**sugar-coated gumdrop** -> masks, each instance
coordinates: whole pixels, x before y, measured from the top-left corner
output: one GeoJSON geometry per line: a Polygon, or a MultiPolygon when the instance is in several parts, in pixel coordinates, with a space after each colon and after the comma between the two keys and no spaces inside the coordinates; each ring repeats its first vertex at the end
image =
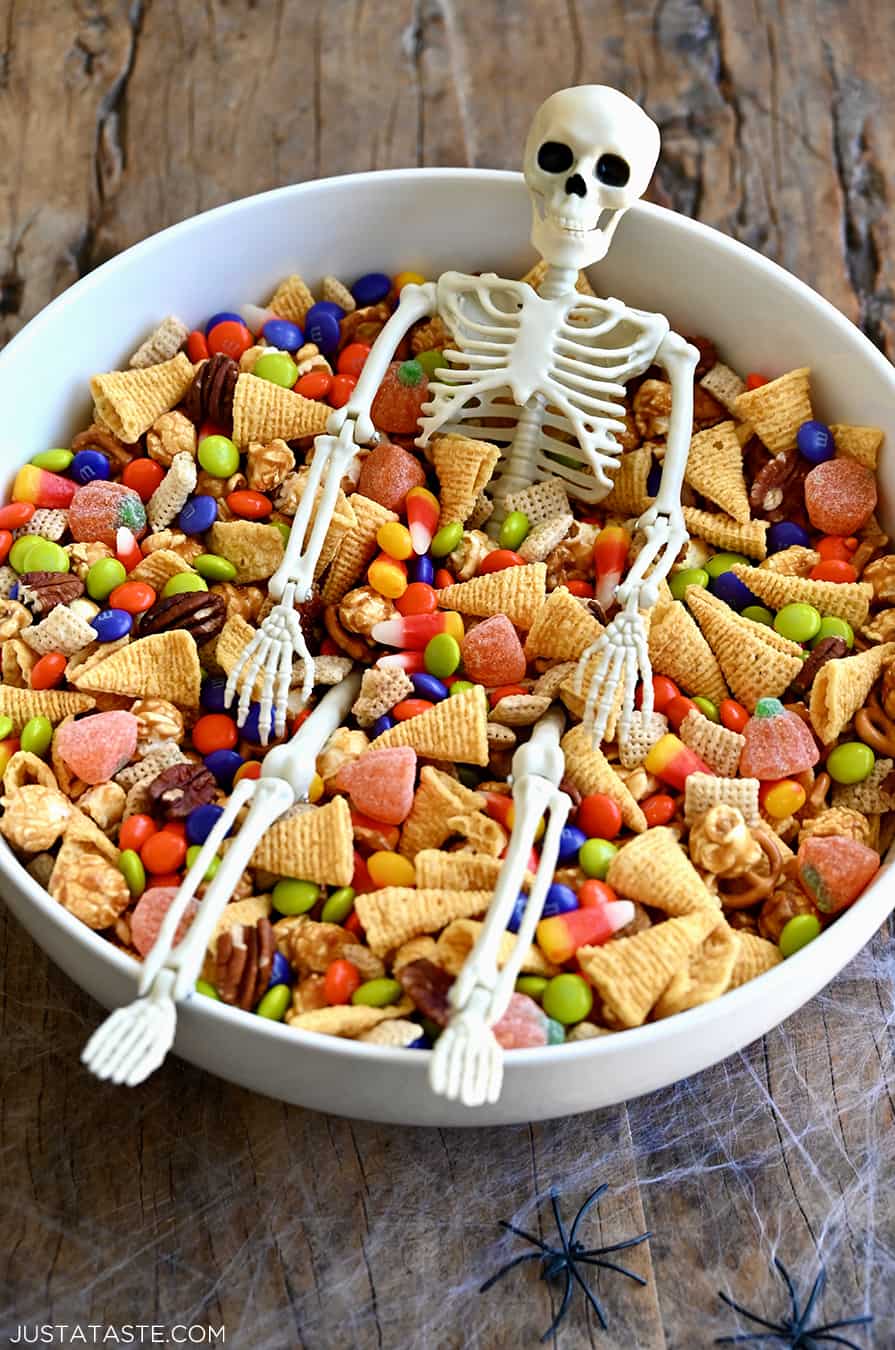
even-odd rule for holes
{"type": "MultiPolygon", "coordinates": [[[[156,941],[164,918],[177,893],[177,887],[163,886],[149,888],[143,893],[130,917],[131,938],[134,946],[143,958],[147,955],[156,941]]],[[[174,945],[180,942],[188,930],[198,907],[198,901],[192,898],[175,934],[174,945]]]]}
{"type": "Polygon", "coordinates": [[[71,501],[68,523],[73,538],[77,541],[99,541],[114,549],[119,528],[127,528],[139,539],[146,531],[146,510],[138,493],[122,484],[103,480],[96,480],[77,489],[71,501]]]}
{"type": "Polygon", "coordinates": [[[799,881],[823,914],[837,914],[852,904],[875,876],[880,866],[880,856],[871,848],[849,837],[811,835],[801,845],[797,853],[799,881]]]}
{"type": "Polygon", "coordinates": [[[506,615],[500,614],[486,619],[465,635],[461,647],[463,667],[466,678],[490,687],[514,683],[525,677],[526,663],[524,652],[515,629],[506,615]]]}
{"type": "Polygon", "coordinates": [[[538,1047],[548,1044],[548,1018],[538,1004],[527,995],[514,992],[503,1015],[492,1029],[497,1042],[505,1050],[538,1047]]]}
{"type": "Polygon", "coordinates": [[[408,490],[425,485],[425,472],[419,460],[412,454],[401,447],[388,441],[381,441],[362,462],[357,486],[357,490],[363,495],[398,513],[402,512],[408,490]]]}
{"type": "Polygon", "coordinates": [[[805,505],[812,525],[826,534],[844,536],[852,535],[865,524],[876,507],[877,497],[876,477],[871,470],[851,459],[837,458],[819,464],[808,473],[804,481],[805,505]]]}
{"type": "Polygon", "coordinates": [[[788,711],[777,698],[763,698],[758,701],[754,714],[744,726],[742,733],[746,740],[740,760],[739,771],[742,776],[766,780],[779,780],[804,772],[818,762],[819,752],[809,729],[797,714],[788,711]]]}
{"type": "Polygon", "coordinates": [[[419,362],[411,360],[403,362],[395,361],[391,363],[372,403],[371,416],[376,427],[381,430],[397,434],[409,435],[417,432],[421,405],[428,400],[428,378],[419,362]]]}
{"type": "Polygon", "coordinates": [[[94,785],[108,781],[128,763],[136,750],[139,722],[132,713],[125,711],[112,711],[99,713],[60,726],[56,734],[56,750],[71,772],[88,784],[94,785]]]}
{"type": "Polygon", "coordinates": [[[408,746],[365,751],[358,759],[343,766],[336,778],[336,788],[348,792],[353,808],[377,821],[391,825],[401,824],[409,814],[413,803],[416,767],[416,752],[408,746]]]}

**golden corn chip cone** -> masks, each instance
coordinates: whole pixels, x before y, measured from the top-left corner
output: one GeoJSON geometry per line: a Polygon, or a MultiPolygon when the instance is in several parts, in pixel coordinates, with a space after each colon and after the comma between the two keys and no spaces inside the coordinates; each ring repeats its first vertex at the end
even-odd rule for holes
{"type": "Polygon", "coordinates": [[[729,778],[699,772],[688,775],[685,787],[685,822],[690,825],[700,818],[714,805],[723,804],[738,807],[749,826],[762,824],[759,808],[759,780],[754,778],[729,778]]]}
{"type": "Polygon", "coordinates": [[[776,651],[800,658],[803,650],[799,645],[777,633],[775,629],[765,624],[761,624],[747,618],[733,610],[722,600],[704,588],[695,586],[687,587],[686,600],[687,607],[701,625],[702,618],[711,613],[721,614],[729,621],[740,627],[747,638],[758,638],[776,651]]]}
{"type": "Polygon", "coordinates": [[[747,390],[738,396],[735,403],[735,415],[742,420],[751,422],[756,433],[770,451],[777,454],[796,445],[796,434],[800,425],[813,417],[810,395],[809,368],[801,368],[789,372],[753,390],[747,390]]]}
{"type": "Polygon", "coordinates": [[[576,954],[582,971],[598,992],[607,1010],[622,1027],[641,1026],[676,972],[689,964],[691,954],[698,949],[719,921],[719,910],[700,909],[694,912],[659,923],[630,937],[617,939],[599,947],[583,946],[576,954]]]}
{"type": "Polygon", "coordinates": [[[546,565],[541,562],[516,566],[474,577],[470,580],[445,587],[437,592],[440,608],[457,610],[462,613],[478,617],[488,617],[504,613],[517,628],[530,631],[546,598],[546,565]]]}
{"type": "Polygon", "coordinates": [[[868,694],[885,667],[895,658],[895,643],[888,643],[851,656],[831,660],[821,667],[811,687],[809,709],[813,728],[824,744],[831,744],[839,736],[856,712],[865,704],[868,694]]]}
{"type": "Polygon", "coordinates": [[[654,1008],[654,1018],[661,1019],[714,1000],[728,988],[739,950],[735,933],[723,919],[691,955],[688,967],[677,970],[654,1008]]]}
{"type": "MultiPolygon", "coordinates": [[[[568,676],[561,682],[559,692],[562,700],[573,716],[579,719],[583,717],[586,704],[586,694],[602,660],[602,652],[597,652],[588,659],[584,666],[583,675],[579,681],[579,662],[568,676]],[[583,692],[579,693],[579,687],[583,692]]],[[[607,742],[612,741],[615,736],[623,699],[623,685],[618,683],[603,738],[607,742]]],[[[654,610],[639,610],[647,641],[650,633],[654,610]]]]}
{"type": "Polygon", "coordinates": [[[413,1010],[413,1005],[409,998],[404,998],[399,1003],[386,1007],[378,1008],[361,1005],[349,1005],[328,1007],[297,1013],[287,1012],[285,1020],[292,1028],[345,1038],[355,1038],[390,1020],[403,1017],[413,1010]]]}
{"type": "Polygon", "coordinates": [[[737,563],[731,569],[764,604],[777,611],[788,603],[808,603],[824,615],[842,618],[857,630],[866,621],[874,589],[869,583],[855,582],[841,583],[778,575],[761,569],[745,567],[737,563]]]}
{"type": "MultiPolygon", "coordinates": [[[[470,919],[458,919],[453,922],[440,934],[436,946],[435,962],[451,974],[458,975],[483,927],[483,923],[470,919]]],[[[549,962],[537,945],[533,943],[529,946],[520,968],[521,973],[541,975],[549,977],[559,973],[558,967],[549,962]]],[[[502,968],[510,958],[516,946],[517,940],[516,935],[506,931],[501,937],[497,955],[497,967],[502,968]]]]}
{"type": "Polygon", "coordinates": [[[738,552],[757,559],[765,559],[767,551],[766,537],[769,526],[767,521],[756,519],[743,524],[728,516],[684,506],[683,513],[689,535],[698,537],[720,549],[738,552]]]}
{"type": "Polygon", "coordinates": [[[373,741],[371,749],[408,745],[415,749],[419,755],[434,759],[485,766],[488,762],[488,704],[484,689],[480,684],[455,698],[445,699],[418,715],[395,725],[373,741]]]}
{"type": "Polygon", "coordinates": [[[14,731],[20,731],[27,721],[36,716],[46,716],[55,727],[64,718],[88,711],[95,706],[96,700],[86,695],[55,690],[38,691],[6,685],[0,685],[0,715],[8,716],[12,720],[14,731]]]}
{"type": "Polygon", "coordinates": [[[735,933],[736,943],[736,958],[727,987],[726,992],[733,990],[778,965],[783,959],[778,946],[758,936],[738,929],[735,933]]]}
{"type": "Polygon", "coordinates": [[[455,919],[471,917],[485,912],[492,899],[491,891],[464,891],[453,889],[440,890],[405,887],[387,887],[357,896],[355,903],[355,911],[365,931],[368,944],[376,955],[383,956],[411,938],[424,934],[437,934],[455,919]]]}
{"type": "Polygon", "coordinates": [[[171,360],[147,367],[96,375],[90,381],[97,419],[125,443],[134,443],[150,428],[158,417],[174,408],[184,396],[193,379],[194,366],[185,353],[180,352],[171,360]]]}
{"type": "Polygon", "coordinates": [[[439,525],[454,522],[465,523],[500,459],[500,450],[491,443],[458,435],[436,436],[432,442],[432,459],[440,484],[440,508],[439,525]]]}
{"type": "Polygon", "coordinates": [[[593,747],[588,733],[584,727],[579,725],[566,732],[561,741],[561,747],[565,756],[566,777],[584,795],[602,793],[612,798],[620,808],[624,823],[631,829],[638,832],[647,830],[647,821],[641,809],[628,789],[601,751],[593,747]]]}
{"type": "Polygon", "coordinates": [[[884,433],[881,428],[874,426],[855,426],[844,424],[830,424],[829,428],[833,436],[837,455],[852,459],[875,472],[878,466],[879,453],[884,437],[884,433]]]}
{"type": "Polygon", "coordinates": [[[685,479],[696,491],[713,502],[738,523],[748,523],[751,515],[743,471],[742,450],[732,421],[725,422],[695,434],[691,440],[686,469],[685,479]]]}
{"type": "Polygon", "coordinates": [[[505,834],[499,823],[480,811],[468,813],[460,813],[450,816],[446,822],[452,834],[459,835],[466,839],[468,845],[475,853],[498,858],[505,848],[507,842],[505,834]]]}
{"type": "Polygon", "coordinates": [[[235,584],[242,584],[268,580],[282,563],[285,547],[282,535],[276,526],[258,522],[237,519],[230,521],[216,521],[207,533],[210,550],[231,562],[236,569],[235,584]]]}
{"type": "MultiPolygon", "coordinates": [[[[778,650],[762,637],[763,625],[755,624],[751,633],[732,611],[727,611],[732,617],[711,606],[699,609],[694,605],[700,627],[719,664],[731,692],[751,712],[761,697],[778,697],[783,694],[802,667],[802,658],[778,650]]],[[[687,598],[690,603],[690,592],[699,588],[687,587],[687,598]]]]}
{"type": "Polygon", "coordinates": [[[297,811],[279,819],[270,827],[253,853],[250,865],[280,875],[339,887],[350,885],[354,868],[352,823],[348,804],[344,796],[337,796],[325,805],[297,811]]]}
{"type": "Polygon", "coordinates": [[[362,576],[377,551],[376,534],[383,524],[398,520],[398,516],[377,502],[359,493],[355,493],[348,499],[357,523],[343,535],[322,589],[322,598],[326,604],[338,603],[362,576]]]}
{"type": "Polygon", "coordinates": [[[71,681],[78,689],[140,697],[163,698],[183,707],[197,707],[199,703],[201,672],[196,645],[191,635],[183,630],[171,630],[138,639],[89,669],[79,669],[72,674],[71,681]]]}
{"type": "Polygon", "coordinates": [[[742,735],[708,719],[697,709],[692,709],[682,723],[678,733],[684,744],[694,751],[709,767],[722,776],[731,777],[736,775],[741,754],[746,742],[742,735]]]}
{"type": "Polygon", "coordinates": [[[847,807],[833,806],[822,811],[815,817],[809,817],[800,822],[798,844],[811,836],[832,837],[847,837],[871,847],[874,831],[870,820],[859,811],[847,807]]]}
{"type": "Polygon", "coordinates": [[[662,826],[653,828],[623,846],[611,861],[607,880],[620,896],[660,909],[671,916],[687,914],[701,908],[720,909],[720,901],[707,888],[669,827],[662,826]]]}
{"type": "Polygon", "coordinates": [[[169,549],[159,549],[143,557],[141,561],[128,575],[128,580],[144,582],[160,592],[168,580],[181,573],[194,573],[195,569],[179,554],[169,549]]]}
{"type": "Polygon", "coordinates": [[[688,692],[708,698],[717,704],[727,697],[727,687],[719,664],[709,644],[685,606],[676,600],[652,622],[649,635],[649,656],[654,670],[672,679],[688,692]]]}
{"type": "Polygon", "coordinates": [[[598,638],[603,631],[603,625],[563,586],[559,586],[550,593],[539,610],[525,642],[525,656],[530,661],[537,657],[559,660],[577,660],[588,646],[598,638]]]}
{"type": "Polygon", "coordinates": [[[424,765],[420,772],[420,777],[410,813],[402,828],[399,851],[404,857],[413,858],[422,850],[437,849],[451,835],[446,819],[454,814],[479,810],[485,806],[486,799],[482,793],[469,789],[448,774],[430,765],[424,765]]]}
{"type": "Polygon", "coordinates": [[[784,575],[790,575],[808,577],[811,571],[821,560],[820,554],[812,549],[797,545],[794,545],[771,555],[759,564],[760,569],[784,575]]]}
{"type": "Polygon", "coordinates": [[[313,294],[299,274],[292,274],[281,282],[271,298],[268,307],[276,315],[302,327],[308,311],[315,302],[313,294]]]}
{"type": "Polygon", "coordinates": [[[648,478],[652,463],[652,448],[647,445],[634,450],[625,452],[619,456],[617,468],[614,473],[612,490],[600,504],[601,510],[611,514],[628,515],[640,515],[652,502],[647,490],[648,478]]]}
{"type": "MultiPolygon", "coordinates": [[[[414,859],[417,885],[421,888],[477,890],[494,890],[503,863],[499,858],[465,848],[449,852],[434,846],[417,852],[414,859]]],[[[531,883],[532,875],[526,871],[525,878],[527,883],[531,883]]]]}
{"type": "Polygon", "coordinates": [[[237,445],[244,446],[255,440],[264,444],[276,438],[287,440],[324,433],[331,410],[326,404],[310,399],[249,373],[242,373],[238,376],[233,402],[233,439],[237,445]]]}

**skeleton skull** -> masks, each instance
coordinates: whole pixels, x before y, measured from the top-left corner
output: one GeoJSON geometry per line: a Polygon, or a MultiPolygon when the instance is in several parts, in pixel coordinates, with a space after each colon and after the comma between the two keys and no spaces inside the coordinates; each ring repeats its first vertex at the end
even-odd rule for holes
{"type": "Polygon", "coordinates": [[[557,91],[540,106],[532,122],[525,149],[524,174],[533,202],[532,244],[548,263],[567,268],[584,268],[605,256],[621,216],[644,193],[658,158],[660,139],[657,125],[629,97],[607,86],[589,85],[557,91]]]}

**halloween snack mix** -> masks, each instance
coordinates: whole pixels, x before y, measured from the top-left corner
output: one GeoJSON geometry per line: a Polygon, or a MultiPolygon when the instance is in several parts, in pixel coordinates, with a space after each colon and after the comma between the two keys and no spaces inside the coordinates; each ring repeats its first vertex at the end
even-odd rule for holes
{"type": "MultiPolygon", "coordinates": [[[[730,370],[701,337],[684,505],[690,539],[648,619],[654,709],[595,747],[583,719],[578,662],[614,615],[614,592],[640,548],[636,520],[653,499],[667,431],[668,389],[657,369],[629,385],[615,487],[597,508],[571,502],[558,477],[513,493],[501,523],[486,532],[500,451],[485,438],[439,435],[423,451],[414,446],[430,382],[452,337],[439,318],[412,327],[372,404],[379,444],[361,453],[357,480],[344,479],[300,622],[313,658],[314,697],[355,668],[364,673],[349,719],[320,751],[308,805],[292,808],[260,840],[209,945],[199,992],[298,1028],[395,1047],[430,1046],[449,1018],[449,991],[482,928],[513,824],[510,757],[551,707],[564,709],[565,790],[573,803],[541,919],[496,1038],[505,1049],[576,1041],[638,1026],[718,998],[794,954],[861,896],[891,840],[895,795],[895,562],[876,516],[879,430],[815,420],[808,369],[767,376],[730,370]]],[[[346,401],[409,275],[367,274],[350,287],[329,276],[318,299],[298,274],[285,279],[265,306],[220,312],[194,331],[169,316],[120,369],[93,377],[94,421],[65,448],[46,449],[19,470],[0,516],[0,833],[55,901],[138,961],[147,955],[182,878],[240,779],[259,776],[266,751],[257,688],[244,726],[225,702],[226,679],[274,603],[267,590],[307,485],[314,438],[346,401]]],[[[287,738],[309,714],[300,697],[305,663],[294,663],[287,738]]],[[[501,963],[515,950],[525,890],[502,940],[501,963]]]]}

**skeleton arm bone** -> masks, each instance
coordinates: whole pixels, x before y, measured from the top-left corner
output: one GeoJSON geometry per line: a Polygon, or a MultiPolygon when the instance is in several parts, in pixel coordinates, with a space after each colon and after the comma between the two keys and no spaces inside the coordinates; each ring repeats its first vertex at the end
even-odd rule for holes
{"type": "Polygon", "coordinates": [[[675,333],[668,333],[658,349],[656,360],[668,373],[672,391],[672,406],[659,490],[655,502],[639,519],[637,526],[646,536],[646,541],[623,583],[617,588],[616,597],[622,607],[636,594],[638,608],[649,608],[656,602],[660,582],[666,578],[687,538],[681,507],[681,492],[687,461],[692,428],[693,400],[693,376],[699,357],[697,349],[675,333]],[[651,567],[648,580],[643,580],[651,567]]]}

